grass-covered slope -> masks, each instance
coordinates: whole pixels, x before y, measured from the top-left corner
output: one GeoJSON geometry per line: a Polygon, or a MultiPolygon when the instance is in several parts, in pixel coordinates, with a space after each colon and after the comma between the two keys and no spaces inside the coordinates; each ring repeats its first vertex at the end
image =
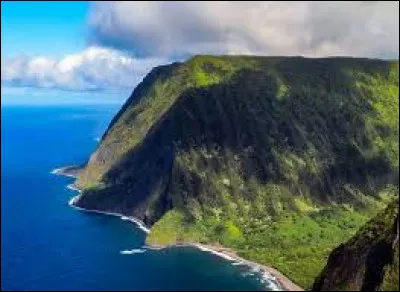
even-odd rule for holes
{"type": "Polygon", "coordinates": [[[85,208],[112,211],[135,216],[153,226],[147,241],[154,244],[165,244],[181,241],[217,242],[235,248],[242,256],[277,267],[300,285],[309,288],[324,265],[329,253],[334,247],[350,238],[362,224],[384,206],[391,197],[398,195],[398,62],[348,58],[308,59],[297,57],[225,57],[197,56],[186,62],[155,68],[136,89],[110,126],[77,183],[84,191],[77,204],[85,208]]]}
{"type": "Polygon", "coordinates": [[[393,203],[371,220],[353,237],[347,242],[342,244],[333,251],[330,256],[326,266],[314,284],[313,290],[332,291],[342,290],[351,291],[374,291],[378,290],[393,291],[399,291],[399,216],[399,201],[395,200],[393,203]]]}

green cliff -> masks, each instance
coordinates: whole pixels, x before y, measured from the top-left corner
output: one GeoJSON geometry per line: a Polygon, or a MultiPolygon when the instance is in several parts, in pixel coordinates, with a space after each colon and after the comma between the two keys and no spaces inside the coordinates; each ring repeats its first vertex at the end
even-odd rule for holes
{"type": "Polygon", "coordinates": [[[109,127],[76,183],[84,191],[75,204],[84,208],[115,212],[137,217],[153,228],[146,241],[151,244],[167,244],[177,242],[193,242],[216,243],[235,248],[240,256],[276,267],[302,287],[309,288],[324,266],[331,250],[348,239],[369,219],[385,206],[393,197],[398,196],[399,153],[398,84],[399,61],[346,58],[309,59],[298,57],[196,56],[185,62],[154,68],[137,87],[109,127]]]}
{"type": "Polygon", "coordinates": [[[354,291],[376,291],[380,290],[391,291],[399,291],[399,205],[399,201],[396,200],[377,216],[370,221],[353,237],[347,242],[334,249],[330,256],[326,266],[314,284],[313,290],[322,291],[335,291],[339,290],[354,291]]]}

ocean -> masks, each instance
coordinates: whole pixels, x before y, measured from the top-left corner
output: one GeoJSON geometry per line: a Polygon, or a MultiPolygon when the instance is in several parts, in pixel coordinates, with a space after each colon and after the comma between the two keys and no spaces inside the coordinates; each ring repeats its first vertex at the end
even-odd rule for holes
{"type": "Polygon", "coordinates": [[[1,106],[1,290],[8,290],[259,290],[271,290],[270,282],[258,272],[203,251],[191,247],[154,250],[144,249],[145,233],[133,223],[116,217],[79,211],[69,206],[68,201],[77,193],[65,187],[75,179],[51,174],[53,169],[65,166],[84,163],[94,149],[112,117],[116,114],[121,105],[53,106],[10,106],[1,106]]]}

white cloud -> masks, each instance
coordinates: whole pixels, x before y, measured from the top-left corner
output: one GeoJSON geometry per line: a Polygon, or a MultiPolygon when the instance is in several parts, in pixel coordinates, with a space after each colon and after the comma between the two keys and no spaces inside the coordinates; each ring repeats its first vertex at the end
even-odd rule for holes
{"type": "Polygon", "coordinates": [[[100,2],[91,4],[88,22],[89,30],[89,47],[81,52],[56,60],[46,57],[19,57],[11,59],[2,58],[1,67],[1,78],[2,86],[49,88],[80,91],[119,89],[133,89],[136,85],[152,67],[196,54],[237,54],[322,56],[339,55],[385,58],[398,58],[399,50],[399,2],[304,2],[300,1],[286,2],[258,2],[254,1],[232,2],[228,1],[202,2],[177,2],[171,1],[137,2],[100,2]]]}
{"type": "Polygon", "coordinates": [[[97,47],[90,47],[79,53],[66,56],[60,60],[55,60],[44,57],[36,57],[32,58],[20,57],[8,60],[2,60],[1,67],[1,79],[2,85],[11,86],[29,86],[41,88],[53,88],[67,90],[107,90],[115,88],[120,89],[127,88],[132,89],[144,76],[152,67],[168,61],[156,58],[135,59],[116,50],[97,47]]]}
{"type": "Polygon", "coordinates": [[[286,2],[253,1],[239,2],[196,2],[158,1],[150,2],[134,1],[132,2],[100,2],[92,5],[89,21],[90,33],[89,42],[105,46],[128,50],[139,56],[157,56],[172,57],[206,53],[284,55],[325,56],[332,55],[347,55],[365,57],[398,58],[399,46],[399,1],[387,2],[380,1],[370,2],[304,2],[300,1],[286,2]]]}

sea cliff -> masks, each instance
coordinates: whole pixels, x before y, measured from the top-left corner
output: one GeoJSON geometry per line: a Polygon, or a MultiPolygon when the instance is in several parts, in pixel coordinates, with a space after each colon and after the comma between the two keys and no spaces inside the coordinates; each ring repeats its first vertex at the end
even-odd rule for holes
{"type": "Polygon", "coordinates": [[[84,209],[120,214],[138,219],[151,229],[147,239],[148,244],[168,245],[183,242],[195,242],[203,244],[217,244],[234,249],[241,257],[277,268],[301,287],[310,288],[325,265],[331,251],[340,244],[347,241],[369,220],[398,196],[398,145],[399,130],[398,107],[398,61],[389,61],[355,58],[331,58],[313,59],[297,57],[210,56],[196,56],[186,61],[154,68],[135,89],[120,111],[111,122],[102,139],[75,183],[83,192],[73,204],[84,209]]]}

